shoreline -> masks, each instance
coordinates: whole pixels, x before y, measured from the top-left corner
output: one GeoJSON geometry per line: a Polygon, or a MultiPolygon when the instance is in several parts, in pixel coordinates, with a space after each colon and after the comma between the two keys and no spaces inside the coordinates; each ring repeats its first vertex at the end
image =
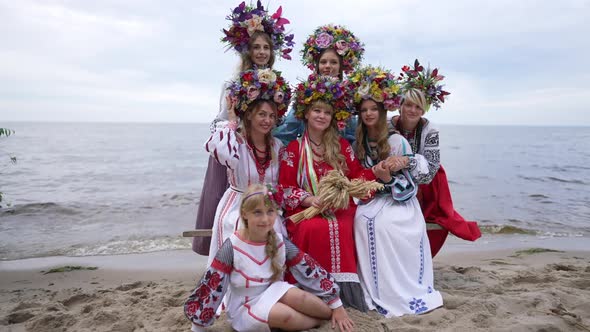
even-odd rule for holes
{"type": "MultiPolygon", "coordinates": [[[[141,254],[77,257],[49,257],[0,262],[0,331],[189,331],[190,325],[183,313],[182,304],[205,269],[206,257],[198,255],[187,249],[141,254]],[[42,273],[50,268],[64,265],[95,266],[99,269],[46,274],[42,273]]],[[[366,313],[348,310],[356,325],[355,331],[516,331],[545,330],[590,331],[590,250],[573,250],[555,251],[547,241],[548,246],[539,246],[537,242],[515,242],[512,247],[500,247],[482,241],[477,250],[466,245],[456,246],[453,241],[434,260],[435,287],[443,294],[444,306],[423,315],[385,318],[374,312],[366,313]],[[531,248],[545,248],[550,250],[526,250],[531,248]]],[[[208,331],[230,331],[230,324],[222,317],[208,331]]],[[[327,322],[312,331],[320,332],[333,331],[327,322]]]]}

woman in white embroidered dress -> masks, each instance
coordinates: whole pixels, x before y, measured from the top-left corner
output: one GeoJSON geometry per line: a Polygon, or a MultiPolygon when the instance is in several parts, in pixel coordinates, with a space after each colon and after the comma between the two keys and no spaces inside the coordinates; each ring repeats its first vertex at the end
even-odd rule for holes
{"type": "MultiPolygon", "coordinates": [[[[228,181],[230,186],[224,194],[216,210],[208,261],[210,263],[223,243],[239,226],[239,196],[249,185],[257,183],[268,183],[276,185],[278,181],[279,160],[283,146],[279,140],[272,137],[271,132],[277,121],[286,111],[290,97],[290,90],[287,82],[281,77],[279,72],[268,69],[246,70],[241,73],[239,79],[232,83],[229,88],[228,105],[229,122],[222,128],[217,128],[205,144],[205,148],[217,162],[227,167],[228,181]],[[238,130],[238,115],[242,120],[238,130]]],[[[282,233],[282,222],[278,221],[275,225],[277,232],[282,233]]]]}
{"type": "Polygon", "coordinates": [[[423,313],[442,306],[442,296],[433,287],[433,268],[425,222],[416,195],[417,187],[413,182],[412,177],[428,171],[427,161],[419,159],[412,173],[402,169],[407,158],[413,159],[411,148],[405,138],[396,133],[389,133],[386,112],[398,109],[400,102],[399,91],[400,87],[394,75],[390,72],[380,68],[366,67],[352,74],[350,79],[356,85],[355,102],[360,118],[355,147],[357,156],[365,168],[370,168],[385,160],[393,166],[394,176],[371,201],[360,203],[356,211],[354,225],[355,243],[358,256],[358,269],[367,307],[388,317],[423,313]]]}
{"type": "MultiPolygon", "coordinates": [[[[229,27],[224,30],[224,37],[221,41],[232,47],[240,56],[240,65],[238,74],[246,70],[255,69],[273,68],[276,53],[279,58],[291,59],[289,54],[293,45],[293,34],[286,35],[284,26],[286,20],[280,17],[282,12],[281,6],[275,15],[270,15],[259,2],[256,7],[246,7],[244,3],[235,8],[227,18],[231,23],[229,27]],[[253,15],[262,18],[261,27],[251,23],[255,22],[253,15]],[[244,34],[244,25],[262,29],[250,29],[244,34]]],[[[214,158],[210,156],[205,175],[196,218],[196,229],[212,229],[216,208],[228,186],[227,171],[226,167],[218,163],[214,158]]],[[[229,83],[224,83],[222,88],[219,111],[210,127],[211,133],[214,133],[216,129],[223,128],[228,120],[226,99],[229,83]]],[[[193,251],[202,255],[208,255],[211,241],[211,237],[193,237],[193,251]]]]}
{"type": "Polygon", "coordinates": [[[281,206],[282,193],[271,191],[273,187],[256,184],[249,187],[241,198],[240,215],[244,227],[232,234],[224,243],[197,286],[184,305],[185,316],[193,323],[192,331],[202,331],[204,327],[213,325],[216,310],[227,291],[231,289],[228,302],[227,317],[235,331],[270,331],[270,327],[284,330],[305,330],[318,326],[322,320],[332,319],[332,328],[336,327],[345,332],[352,331],[354,324],[344,309],[339,298],[339,289],[334,279],[308,255],[301,251],[290,241],[274,231],[273,226],[277,219],[277,209],[281,206]],[[283,274],[287,269],[295,277],[302,289],[283,281],[283,274]]]}

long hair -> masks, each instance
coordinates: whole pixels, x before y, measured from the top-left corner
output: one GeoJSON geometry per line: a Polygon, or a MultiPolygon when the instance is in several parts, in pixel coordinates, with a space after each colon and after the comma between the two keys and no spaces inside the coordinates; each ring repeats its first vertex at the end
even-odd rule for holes
{"type": "MultiPolygon", "coordinates": [[[[278,209],[274,202],[269,199],[268,194],[268,190],[265,185],[259,184],[251,184],[243,194],[240,206],[240,218],[247,231],[248,225],[245,216],[248,212],[252,212],[260,205],[269,206],[273,205],[275,209],[278,209]]],[[[284,266],[279,263],[277,240],[277,236],[275,231],[272,229],[268,231],[265,248],[265,253],[271,258],[271,267],[272,273],[271,280],[274,281],[280,280],[284,271],[284,266]]]]}
{"type": "Polygon", "coordinates": [[[343,80],[343,60],[342,56],[337,53],[333,48],[327,48],[323,50],[322,50],[319,55],[315,62],[315,64],[316,74],[320,75],[319,68],[319,66],[320,60],[325,53],[330,50],[331,51],[337,56],[339,62],[339,66],[338,75],[339,80],[343,80]]]}
{"type": "MultiPolygon", "coordinates": [[[[247,118],[252,114],[256,114],[264,104],[269,105],[275,114],[276,117],[277,113],[277,106],[274,101],[259,99],[249,104],[248,108],[244,114],[240,124],[240,132],[247,140],[251,140],[251,127],[252,129],[251,120],[247,118]]],[[[268,131],[270,132],[265,135],[265,145],[267,148],[271,148],[272,136],[272,131],[268,131]]],[[[271,149],[271,160],[279,157],[274,155],[274,153],[271,149]]]]}
{"type": "MultiPolygon", "coordinates": [[[[324,132],[322,138],[322,143],[324,144],[325,150],[324,160],[335,169],[345,173],[349,170],[346,163],[346,159],[341,152],[341,147],[339,139],[339,134],[337,129],[337,123],[335,115],[333,113],[329,127],[324,132]]],[[[305,111],[309,113],[311,109],[315,107],[321,107],[329,109],[333,112],[332,106],[324,101],[318,100],[309,105],[305,111]]],[[[305,121],[307,125],[307,120],[305,120],[305,121]]]]}
{"type": "MultiPolygon", "coordinates": [[[[390,146],[388,142],[389,132],[388,133],[387,112],[384,107],[383,103],[375,102],[379,111],[379,118],[377,124],[377,148],[379,160],[386,160],[390,153],[390,146]]],[[[362,102],[356,105],[360,120],[356,130],[357,158],[364,163],[367,152],[367,146],[365,146],[367,139],[368,129],[362,120],[362,116],[360,115],[362,102]]]]}
{"type": "Polygon", "coordinates": [[[240,71],[243,71],[254,68],[253,67],[254,62],[252,61],[253,43],[258,37],[262,37],[268,44],[270,49],[270,58],[268,64],[268,68],[272,68],[274,64],[275,58],[275,53],[272,41],[269,35],[262,31],[256,31],[249,37],[248,49],[248,53],[241,53],[241,66],[240,71]]]}

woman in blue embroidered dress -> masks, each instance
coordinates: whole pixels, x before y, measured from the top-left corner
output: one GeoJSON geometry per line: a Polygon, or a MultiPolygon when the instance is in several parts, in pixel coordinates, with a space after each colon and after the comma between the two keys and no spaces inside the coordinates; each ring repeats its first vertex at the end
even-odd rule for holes
{"type": "MultiPolygon", "coordinates": [[[[251,69],[257,69],[272,68],[275,60],[275,52],[280,53],[282,58],[290,59],[289,53],[293,44],[293,34],[286,35],[283,25],[289,22],[281,16],[281,8],[271,17],[258,0],[257,6],[252,8],[247,6],[243,3],[234,9],[228,18],[231,22],[230,27],[224,31],[225,35],[222,41],[229,44],[240,56],[241,61],[239,72],[251,69]],[[248,16],[242,14],[250,14],[263,18],[259,26],[251,25],[256,29],[249,29],[245,28],[251,20],[240,20],[240,17],[248,16]]],[[[228,186],[227,169],[225,165],[219,164],[215,158],[210,157],[208,163],[199,203],[196,220],[196,229],[212,229],[216,209],[228,186]]],[[[211,124],[210,129],[212,134],[218,129],[224,128],[228,121],[227,104],[226,100],[229,83],[225,83],[222,88],[219,112],[211,124]]],[[[208,255],[211,242],[211,237],[194,237],[192,247],[195,252],[202,255],[208,255]]]]}
{"type": "Polygon", "coordinates": [[[258,184],[249,187],[242,197],[240,207],[241,220],[244,226],[229,237],[218,252],[196,288],[192,292],[184,306],[185,315],[193,323],[192,331],[200,331],[214,323],[215,312],[227,290],[231,289],[228,302],[227,317],[235,331],[270,331],[270,327],[284,330],[305,330],[318,326],[322,320],[332,319],[332,329],[337,326],[342,331],[352,331],[354,324],[342,306],[339,296],[339,289],[333,278],[312,258],[300,250],[290,241],[273,230],[283,193],[271,191],[271,187],[258,184]],[[302,290],[282,280],[283,274],[287,269],[297,280],[302,290]]]}
{"type": "Polygon", "coordinates": [[[411,148],[405,138],[398,133],[388,133],[387,112],[396,110],[400,103],[400,86],[393,74],[381,68],[365,67],[352,74],[350,80],[357,87],[354,99],[360,118],[355,147],[357,157],[365,168],[370,168],[385,160],[392,166],[393,176],[382,191],[371,200],[360,203],[356,211],[354,226],[355,244],[357,249],[359,274],[367,306],[388,317],[427,312],[443,305],[441,294],[433,287],[433,268],[425,222],[418,202],[416,198],[417,187],[413,182],[412,177],[428,171],[428,164],[422,160],[412,160],[418,165],[410,172],[404,167],[406,159],[415,159],[412,155],[411,148]]]}
{"type": "MultiPolygon", "coordinates": [[[[302,58],[302,63],[310,69],[314,74],[324,76],[330,76],[342,81],[345,73],[349,73],[358,66],[362,58],[364,51],[364,46],[354,34],[342,26],[328,24],[319,27],[310,35],[305,43],[301,52],[302,58]]],[[[276,128],[273,132],[273,136],[281,140],[285,146],[292,141],[302,136],[305,128],[304,123],[297,118],[294,105],[287,115],[285,121],[276,128]]],[[[345,128],[341,132],[344,138],[350,142],[354,141],[357,122],[356,116],[351,116],[345,124],[345,128]]]]}

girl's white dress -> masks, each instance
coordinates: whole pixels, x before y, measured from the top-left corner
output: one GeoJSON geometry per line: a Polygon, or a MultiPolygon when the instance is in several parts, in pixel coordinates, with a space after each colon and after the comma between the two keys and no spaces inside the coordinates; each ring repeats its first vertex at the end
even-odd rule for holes
{"type": "MultiPolygon", "coordinates": [[[[265,243],[255,243],[242,239],[236,231],[224,243],[201,280],[184,305],[185,316],[193,323],[193,331],[200,331],[205,327],[213,324],[217,307],[221,304],[221,300],[226,292],[230,290],[227,308],[227,317],[233,328],[237,331],[270,331],[268,320],[269,313],[273,305],[291,288],[295,286],[282,280],[276,281],[271,281],[272,272],[270,259],[265,252],[265,243]]],[[[303,289],[319,297],[332,308],[336,308],[342,305],[339,296],[339,288],[331,275],[309,256],[301,251],[291,242],[280,234],[277,234],[278,257],[282,266],[289,270],[303,289]]]]}
{"type": "MultiPolygon", "coordinates": [[[[433,287],[433,267],[429,243],[426,231],[426,225],[415,193],[410,199],[402,202],[394,199],[390,189],[378,194],[369,203],[359,204],[355,217],[355,241],[358,257],[359,274],[366,302],[370,310],[375,310],[387,317],[424,313],[443,305],[441,294],[433,287]]],[[[394,134],[388,139],[391,149],[390,155],[405,155],[413,153],[405,138],[398,134],[394,134]]],[[[417,172],[428,173],[428,165],[425,160],[417,159],[418,163],[412,170],[412,177],[417,177],[417,172]]],[[[368,159],[363,162],[367,168],[377,162],[368,159]]]]}

